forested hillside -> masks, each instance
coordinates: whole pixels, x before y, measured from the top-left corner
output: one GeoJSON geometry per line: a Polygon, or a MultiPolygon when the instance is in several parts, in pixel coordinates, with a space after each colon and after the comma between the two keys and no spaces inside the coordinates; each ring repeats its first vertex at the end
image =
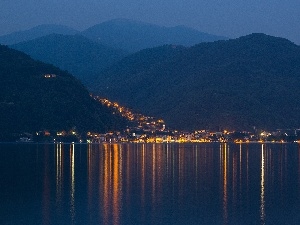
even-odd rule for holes
{"type": "Polygon", "coordinates": [[[69,130],[75,127],[79,132],[94,131],[103,132],[112,129],[122,128],[125,122],[111,113],[111,111],[92,99],[86,89],[78,80],[68,73],[61,70],[51,65],[36,61],[23,53],[9,48],[5,46],[0,45],[0,76],[1,80],[0,85],[0,134],[12,133],[33,132],[43,130],[52,130],[56,131],[63,130],[69,130]]]}
{"type": "Polygon", "coordinates": [[[300,79],[300,47],[287,40],[262,34],[253,34],[227,41],[219,41],[211,43],[202,43],[189,48],[179,47],[177,51],[172,51],[177,46],[169,46],[168,55],[160,48],[144,50],[126,58],[100,75],[102,78],[107,77],[105,82],[98,82],[98,92],[131,107],[142,110],[146,114],[154,115],[164,118],[167,124],[180,129],[225,128],[230,129],[250,129],[254,126],[262,128],[287,128],[300,127],[300,91],[299,87],[300,79]]]}

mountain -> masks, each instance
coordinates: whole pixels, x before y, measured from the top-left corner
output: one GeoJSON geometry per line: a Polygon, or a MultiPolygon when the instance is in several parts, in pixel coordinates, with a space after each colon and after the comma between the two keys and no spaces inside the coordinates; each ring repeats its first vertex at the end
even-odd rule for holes
{"type": "Polygon", "coordinates": [[[190,48],[179,47],[177,51],[172,51],[177,46],[166,46],[164,51],[160,48],[146,49],[123,59],[116,65],[101,74],[102,80],[95,89],[99,94],[104,95],[129,107],[141,110],[144,114],[148,114],[163,118],[167,124],[175,128],[184,129],[195,129],[218,128],[236,130],[250,129],[254,127],[264,129],[289,128],[300,128],[300,122],[300,47],[285,39],[270,36],[263,34],[252,34],[235,39],[210,43],[201,43],[190,48]]]}
{"type": "Polygon", "coordinates": [[[62,69],[70,72],[79,79],[86,85],[89,86],[89,83],[93,83],[94,75],[99,73],[100,71],[118,61],[127,54],[123,51],[113,49],[92,41],[80,35],[70,35],[53,34],[45,36],[32,40],[12,45],[10,47],[24,52],[37,60],[52,64],[62,69]]]}
{"type": "Polygon", "coordinates": [[[0,134],[28,132],[34,132],[42,130],[67,131],[75,127],[79,132],[94,131],[102,132],[124,126],[124,121],[112,114],[110,110],[100,104],[90,97],[89,93],[81,83],[71,75],[51,65],[36,61],[23,53],[9,48],[5,46],[0,45],[0,77],[1,81],[0,86],[0,134]]]}
{"type": "Polygon", "coordinates": [[[114,19],[91,27],[81,32],[81,34],[91,39],[99,41],[104,44],[119,49],[123,49],[131,52],[135,52],[142,49],[154,47],[167,44],[184,45],[189,46],[203,42],[210,42],[227,38],[208,34],[189,28],[183,26],[169,27],[164,27],[152,24],[136,21],[124,19],[114,19]]]}
{"type": "Polygon", "coordinates": [[[9,45],[15,44],[17,43],[35,39],[36,38],[44,36],[55,33],[58,34],[73,35],[79,32],[75,30],[66,26],[60,25],[50,24],[46,24],[44,25],[40,25],[27,30],[14,32],[6,35],[0,36],[0,44],[9,45]]]}

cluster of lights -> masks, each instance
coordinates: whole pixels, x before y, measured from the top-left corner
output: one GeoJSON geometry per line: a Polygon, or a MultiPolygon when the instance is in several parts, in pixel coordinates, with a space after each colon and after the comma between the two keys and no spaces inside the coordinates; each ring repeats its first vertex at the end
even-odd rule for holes
{"type": "Polygon", "coordinates": [[[113,109],[118,112],[121,116],[126,118],[131,121],[135,120],[135,114],[131,112],[131,110],[125,107],[121,106],[116,102],[112,102],[107,99],[101,98],[97,96],[93,98],[101,102],[101,104],[113,109]]]}
{"type": "Polygon", "coordinates": [[[98,97],[99,96],[95,96],[94,99],[101,102],[101,104],[113,109],[117,112],[123,117],[131,121],[135,121],[139,123],[140,126],[146,125],[156,127],[157,124],[159,124],[165,127],[164,122],[164,120],[160,119],[157,120],[157,121],[152,117],[146,116],[139,113],[135,113],[130,110],[130,109],[120,105],[120,104],[116,102],[112,102],[107,99],[98,97]]]}

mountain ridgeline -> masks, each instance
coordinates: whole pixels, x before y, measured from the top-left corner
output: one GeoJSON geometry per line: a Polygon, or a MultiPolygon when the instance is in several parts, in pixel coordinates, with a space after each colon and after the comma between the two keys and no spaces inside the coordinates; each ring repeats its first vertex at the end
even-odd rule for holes
{"type": "Polygon", "coordinates": [[[167,44],[190,46],[203,42],[208,42],[226,39],[225,37],[218,36],[205,33],[183,26],[169,27],[165,27],[133,20],[123,19],[114,19],[91,27],[81,32],[82,35],[106,45],[114,48],[121,49],[131,52],[135,52],[147,48],[155,47],[167,44]]]}
{"type": "Polygon", "coordinates": [[[51,130],[58,131],[63,130],[67,131],[76,128],[79,132],[94,131],[104,132],[108,130],[122,128],[125,124],[124,120],[114,115],[113,116],[111,111],[100,104],[90,97],[89,93],[81,83],[71,75],[51,65],[36,61],[23,53],[9,48],[5,46],[0,45],[0,75],[1,79],[0,88],[0,134],[4,135],[8,133],[36,132],[42,130],[51,130]]]}
{"type": "Polygon", "coordinates": [[[87,86],[94,81],[95,77],[99,72],[115,63],[128,54],[124,51],[114,49],[101,44],[79,35],[71,35],[52,34],[35,39],[9,46],[10,47],[24,52],[37,60],[52,64],[64,70],[67,70],[83,82],[87,86]]]}
{"type": "Polygon", "coordinates": [[[64,70],[68,71],[83,82],[88,88],[93,84],[95,77],[105,69],[129,54],[145,48],[150,48],[162,45],[171,44],[189,46],[206,41],[213,41],[225,38],[208,34],[181,26],[175,27],[164,27],[141,22],[123,19],[117,19],[115,20],[107,21],[89,28],[81,32],[76,31],[64,26],[54,25],[41,25],[26,31],[17,32],[0,37],[0,43],[7,44],[11,44],[10,47],[24,52],[37,60],[52,64],[64,70]]]}
{"type": "Polygon", "coordinates": [[[48,35],[53,34],[74,35],[80,32],[66,26],[61,25],[49,24],[43,24],[45,25],[40,25],[32,28],[28,30],[14,32],[6,35],[0,36],[0,44],[9,45],[10,45],[30,40],[48,35]]]}
{"type": "Polygon", "coordinates": [[[40,25],[27,30],[12,33],[6,35],[0,36],[0,44],[11,45],[32,40],[52,34],[73,35],[77,34],[85,37],[91,40],[115,49],[121,49],[127,52],[135,52],[147,48],[155,47],[167,44],[172,44],[190,46],[203,42],[209,42],[219,40],[227,39],[227,38],[215,35],[204,33],[194,29],[182,26],[170,27],[165,27],[133,20],[123,19],[114,19],[90,27],[80,32],[66,26],[58,25],[40,25]]]}
{"type": "Polygon", "coordinates": [[[144,113],[164,118],[167,124],[175,128],[184,129],[200,129],[213,128],[239,130],[245,129],[250,130],[254,127],[264,129],[289,128],[300,128],[300,47],[287,40],[262,34],[253,34],[231,40],[202,43],[189,48],[183,47],[177,47],[173,45],[143,50],[127,57],[100,75],[95,90],[99,93],[130,107],[142,110],[144,113]]]}

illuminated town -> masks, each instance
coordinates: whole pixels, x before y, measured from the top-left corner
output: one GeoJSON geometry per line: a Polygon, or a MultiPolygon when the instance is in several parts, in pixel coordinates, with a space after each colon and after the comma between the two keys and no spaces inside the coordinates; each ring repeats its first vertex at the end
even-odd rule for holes
{"type": "Polygon", "coordinates": [[[214,142],[255,143],[280,143],[295,142],[300,143],[300,129],[278,129],[273,131],[257,130],[253,129],[253,131],[239,131],[219,130],[217,131],[201,129],[190,132],[191,131],[181,131],[168,128],[163,119],[147,116],[140,113],[136,113],[130,109],[120,105],[120,104],[98,96],[91,96],[98,102],[112,110],[112,114],[118,114],[130,122],[130,124],[125,130],[119,131],[110,131],[106,133],[98,133],[90,131],[85,134],[79,133],[75,127],[68,131],[50,131],[46,130],[42,131],[38,131],[33,134],[29,133],[21,133],[17,142],[57,142],[92,143],[119,143],[123,142],[132,143],[207,143],[214,142]]]}
{"type": "MultiPolygon", "coordinates": [[[[118,114],[130,121],[132,124],[122,131],[112,131],[105,133],[88,132],[84,136],[78,133],[75,128],[69,131],[59,131],[55,133],[47,131],[36,132],[35,139],[43,141],[46,140],[50,142],[67,142],[100,143],[117,143],[121,142],[144,143],[196,143],[219,142],[252,143],[260,142],[275,143],[297,142],[300,143],[300,129],[278,129],[274,131],[264,131],[260,130],[246,131],[232,131],[224,130],[220,131],[202,130],[198,130],[191,132],[174,130],[167,127],[163,119],[158,119],[154,117],[142,115],[141,113],[135,113],[130,109],[120,105],[116,102],[112,102],[107,99],[96,96],[93,96],[94,99],[112,110],[114,114],[118,114]]],[[[21,137],[20,141],[28,141],[32,140],[32,135],[26,134],[21,137]]]]}

